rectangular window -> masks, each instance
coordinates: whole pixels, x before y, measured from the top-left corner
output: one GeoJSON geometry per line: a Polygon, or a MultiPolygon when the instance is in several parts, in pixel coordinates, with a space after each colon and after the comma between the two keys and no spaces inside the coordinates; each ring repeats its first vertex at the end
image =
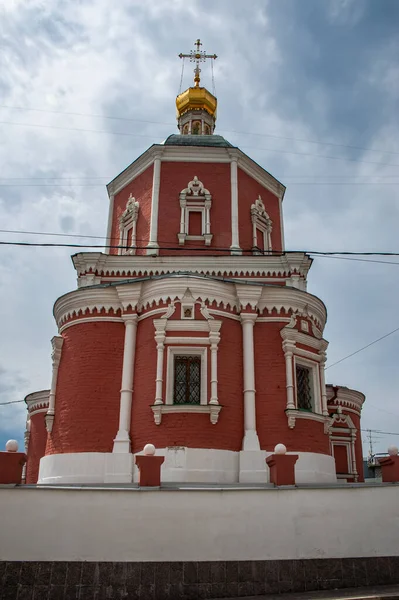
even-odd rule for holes
{"type": "Polygon", "coordinates": [[[201,356],[197,355],[192,356],[188,355],[176,355],[174,358],[174,389],[173,404],[201,404],[201,356]]]}
{"type": "Polygon", "coordinates": [[[298,364],[296,366],[296,378],[297,400],[297,409],[304,410],[313,411],[313,401],[312,376],[311,369],[298,364]]]}
{"type": "Polygon", "coordinates": [[[192,211],[190,210],[188,214],[189,221],[188,232],[188,236],[203,236],[202,225],[202,211],[192,211]]]}

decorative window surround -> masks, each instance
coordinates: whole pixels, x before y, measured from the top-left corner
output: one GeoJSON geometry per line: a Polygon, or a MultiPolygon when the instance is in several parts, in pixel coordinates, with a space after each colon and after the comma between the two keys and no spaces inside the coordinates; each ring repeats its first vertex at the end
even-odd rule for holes
{"type": "Polygon", "coordinates": [[[266,211],[260,194],[253,205],[252,203],[250,212],[253,230],[253,248],[252,250],[253,254],[261,254],[270,252],[272,249],[271,238],[272,226],[272,222],[266,211]],[[257,229],[263,234],[263,250],[258,248],[257,241],[257,229]]]}
{"type": "MultiPolygon", "coordinates": [[[[168,321],[170,314],[169,308],[161,319],[154,319],[155,339],[157,346],[156,390],[154,404],[152,408],[155,424],[160,425],[162,420],[162,414],[177,412],[194,412],[209,413],[212,424],[216,424],[221,408],[218,401],[217,386],[217,352],[220,339],[220,329],[223,321],[216,320],[210,315],[208,321],[201,321],[188,319],[168,321]],[[174,355],[201,355],[201,405],[173,405],[174,377],[174,355]],[[168,332],[177,331],[208,332],[209,336],[199,337],[184,337],[166,336],[168,332]],[[210,345],[211,357],[211,396],[208,405],[207,378],[207,345],[210,345]],[[163,368],[165,345],[167,345],[166,396],[164,402],[163,395],[163,368]]],[[[205,305],[202,305],[201,312],[206,313],[205,305]]]]}
{"type": "Polygon", "coordinates": [[[326,389],[324,377],[324,372],[326,356],[327,341],[323,339],[317,339],[311,336],[298,331],[294,328],[296,324],[297,315],[293,313],[290,323],[280,331],[283,339],[282,347],[285,355],[286,369],[286,379],[287,397],[286,412],[288,420],[288,425],[291,429],[295,427],[297,418],[320,421],[324,423],[324,432],[328,434],[328,428],[331,422],[328,411],[326,389]],[[303,410],[298,410],[296,398],[296,364],[301,365],[310,369],[312,374],[313,400],[314,412],[303,410]],[[308,345],[318,350],[318,354],[297,348],[296,343],[298,342],[308,345]]]}
{"type": "Polygon", "coordinates": [[[192,413],[197,414],[209,414],[210,418],[210,422],[214,425],[217,424],[222,406],[220,405],[167,405],[164,404],[160,405],[155,405],[151,406],[154,416],[154,421],[156,425],[160,425],[162,421],[162,415],[167,414],[183,413],[188,414],[192,413]]]}
{"type": "Polygon", "coordinates": [[[355,479],[355,483],[358,479],[358,475],[356,459],[355,444],[357,435],[357,431],[352,420],[349,415],[342,414],[342,408],[338,407],[336,413],[332,415],[330,426],[329,426],[331,446],[332,452],[334,444],[342,445],[344,444],[348,446],[348,468],[349,466],[348,474],[355,479]],[[342,436],[345,431],[342,427],[334,427],[335,424],[347,424],[350,434],[350,439],[342,436]]]}
{"type": "Polygon", "coordinates": [[[125,254],[134,255],[136,252],[136,227],[139,210],[139,202],[130,194],[127,202],[125,211],[122,214],[119,220],[120,233],[118,255],[125,254]],[[131,230],[131,240],[128,246],[128,237],[131,230]]]}
{"type": "Polygon", "coordinates": [[[295,427],[297,419],[303,419],[316,421],[324,424],[324,433],[327,434],[329,430],[331,419],[327,418],[323,415],[311,412],[301,410],[293,409],[286,409],[285,412],[288,418],[288,425],[291,430],[295,427]]]}
{"type": "Polygon", "coordinates": [[[49,396],[49,404],[47,413],[45,417],[46,427],[47,430],[50,434],[52,431],[55,414],[56,386],[57,384],[58,372],[61,356],[61,350],[65,339],[60,336],[54,336],[51,341],[52,347],[52,378],[50,391],[49,396]]]}
{"type": "Polygon", "coordinates": [[[181,191],[179,196],[181,211],[180,231],[178,235],[179,244],[184,245],[186,240],[201,240],[205,241],[205,245],[209,246],[213,237],[210,231],[211,227],[210,218],[210,211],[212,203],[212,197],[208,190],[204,188],[203,184],[196,175],[193,180],[189,182],[187,188],[181,191]],[[200,212],[202,216],[202,236],[193,236],[189,234],[189,214],[191,211],[200,212]]]}

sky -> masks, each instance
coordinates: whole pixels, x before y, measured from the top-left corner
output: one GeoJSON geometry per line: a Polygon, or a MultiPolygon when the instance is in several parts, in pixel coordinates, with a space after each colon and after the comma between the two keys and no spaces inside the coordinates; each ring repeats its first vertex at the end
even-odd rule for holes
{"type": "MultiPolygon", "coordinates": [[[[399,2],[395,0],[223,0],[150,0],[120,0],[110,4],[108,0],[0,0],[0,241],[104,243],[109,199],[104,185],[149,147],[176,132],[175,96],[192,83],[192,64],[183,65],[177,54],[190,51],[197,36],[207,52],[219,55],[213,68],[219,109],[216,131],[245,152],[287,186],[284,202],[286,249],[314,251],[399,252],[399,122],[398,117],[399,85],[399,2]],[[96,238],[44,236],[44,232],[100,237],[96,238]],[[39,235],[8,233],[2,230],[43,232],[39,235]]],[[[326,382],[361,390],[366,396],[361,427],[390,433],[373,435],[374,450],[380,452],[399,441],[398,368],[399,331],[334,366],[337,361],[399,327],[397,312],[399,292],[399,257],[374,257],[355,260],[316,257],[309,275],[307,290],[323,299],[329,312],[324,336],[329,342],[326,382]]],[[[49,388],[51,372],[51,337],[58,332],[51,312],[56,298],[76,287],[76,275],[70,259],[73,249],[5,246],[0,246],[0,404],[23,399],[29,392],[49,388]]],[[[0,405],[0,450],[8,438],[23,440],[26,412],[24,403],[0,405]]],[[[202,65],[202,82],[212,90],[211,67],[202,65]]]]}

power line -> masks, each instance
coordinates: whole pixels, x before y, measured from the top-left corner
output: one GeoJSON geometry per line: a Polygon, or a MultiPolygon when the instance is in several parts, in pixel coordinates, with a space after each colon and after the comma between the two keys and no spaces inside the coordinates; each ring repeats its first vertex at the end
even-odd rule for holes
{"type": "Polygon", "coordinates": [[[384,339],[398,331],[399,331],[399,327],[384,335],[361,348],[354,352],[346,356],[332,364],[327,367],[326,366],[326,370],[336,365],[353,356],[357,354],[378,342],[384,339]]]}
{"type": "Polygon", "coordinates": [[[0,406],[8,405],[24,402],[24,400],[14,400],[16,401],[12,401],[1,403],[0,402],[0,406]]]}
{"type": "MultiPolygon", "coordinates": [[[[399,155],[399,152],[353,145],[343,144],[305,139],[288,136],[284,136],[268,133],[251,132],[221,129],[221,133],[230,133],[240,135],[251,135],[259,137],[269,137],[275,139],[281,139],[289,141],[296,141],[318,145],[323,145],[375,152],[388,154],[399,155]]],[[[36,112],[75,116],[79,116],[101,118],[111,120],[116,120],[128,122],[152,124],[162,125],[166,125],[175,127],[176,124],[171,122],[164,122],[130,118],[110,115],[87,113],[59,111],[47,109],[41,109],[26,107],[21,107],[4,105],[0,105],[0,108],[36,112]]]]}
{"type": "Polygon", "coordinates": [[[399,435],[399,432],[387,432],[379,430],[371,429],[361,429],[362,432],[369,432],[386,435],[395,435],[395,436],[399,435]]]}
{"type": "MultiPolygon", "coordinates": [[[[253,146],[243,145],[241,148],[286,154],[321,158],[331,160],[340,160],[346,162],[353,162],[378,165],[388,167],[398,167],[399,164],[391,163],[386,163],[350,158],[339,157],[319,154],[281,150],[270,148],[264,148],[253,146]]],[[[38,128],[46,128],[60,130],[79,132],[102,133],[100,134],[118,135],[131,137],[150,138],[154,139],[154,135],[138,134],[127,132],[117,132],[109,130],[101,130],[80,128],[60,127],[60,126],[36,124],[9,122],[11,121],[0,121],[0,124],[38,128]]]]}
{"type": "MultiPolygon", "coordinates": [[[[376,185],[380,186],[385,185],[397,186],[399,182],[290,182],[289,185],[292,186],[346,186],[365,185],[367,186],[372,185],[376,185]]],[[[48,184],[44,183],[36,184],[28,184],[12,183],[2,184],[1,182],[0,187],[65,187],[63,188],[71,187],[75,188],[86,187],[104,187],[104,183],[72,184],[67,183],[61,184],[48,184]]],[[[390,167],[395,165],[386,165],[390,167]]]]}

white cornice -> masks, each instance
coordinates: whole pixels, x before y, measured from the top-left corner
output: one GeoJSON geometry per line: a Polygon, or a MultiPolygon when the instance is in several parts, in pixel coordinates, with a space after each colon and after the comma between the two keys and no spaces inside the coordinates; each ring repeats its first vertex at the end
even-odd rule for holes
{"type": "MultiPolygon", "coordinates": [[[[321,331],[324,329],[327,317],[327,312],[324,303],[318,298],[306,292],[291,288],[281,287],[272,287],[266,286],[263,290],[262,296],[258,304],[260,312],[265,309],[270,313],[275,309],[279,313],[283,310],[287,313],[290,311],[299,315],[305,314],[316,322],[321,331]]],[[[310,336],[305,336],[305,339],[315,339],[310,336]]],[[[300,341],[302,343],[309,343],[300,341]]]]}
{"type": "Polygon", "coordinates": [[[297,273],[306,278],[312,263],[312,259],[304,253],[287,253],[281,256],[233,256],[229,255],[212,257],[208,256],[200,256],[196,257],[180,255],[176,256],[141,256],[115,255],[99,253],[79,253],[72,256],[73,263],[79,276],[89,273],[103,276],[132,277],[137,277],[139,273],[143,276],[150,276],[182,271],[187,271],[217,276],[247,276],[254,275],[262,277],[273,276],[288,277],[293,273],[297,273]]]}
{"type": "Polygon", "coordinates": [[[330,384],[326,385],[327,398],[329,407],[333,406],[333,403],[347,407],[351,407],[360,412],[363,404],[365,401],[365,396],[361,392],[342,386],[334,386],[330,384]],[[335,391],[337,394],[335,397],[335,391]]]}
{"type": "Polygon", "coordinates": [[[157,145],[152,146],[113,180],[107,185],[107,189],[109,196],[115,195],[144,171],[153,164],[155,157],[160,157],[162,161],[173,162],[186,162],[229,163],[232,158],[236,158],[239,167],[251,177],[281,200],[284,197],[285,187],[279,182],[269,173],[238,148],[228,147],[174,146],[157,145]]]}
{"type": "Polygon", "coordinates": [[[46,413],[48,408],[49,402],[49,398],[50,390],[43,390],[31,393],[26,396],[25,399],[29,415],[31,416],[38,413],[46,413]]]}

